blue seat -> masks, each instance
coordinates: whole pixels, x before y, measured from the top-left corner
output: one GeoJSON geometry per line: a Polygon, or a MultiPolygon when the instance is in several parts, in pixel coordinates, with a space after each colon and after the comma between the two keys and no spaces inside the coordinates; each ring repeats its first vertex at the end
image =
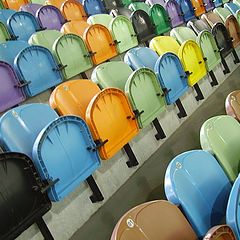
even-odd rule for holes
{"type": "Polygon", "coordinates": [[[106,13],[106,11],[103,4],[101,0],[83,0],[83,5],[85,10],[88,15],[89,16],[93,15],[98,14],[106,13]]]}
{"type": "Polygon", "coordinates": [[[170,162],[165,175],[165,192],[167,199],[176,205],[179,205],[183,210],[187,218],[197,234],[199,238],[203,238],[204,236],[210,228],[221,223],[225,216],[228,199],[231,189],[231,185],[227,177],[215,158],[210,153],[200,150],[193,150],[181,154],[176,157],[170,162]]]}
{"type": "Polygon", "coordinates": [[[0,21],[3,22],[7,27],[7,22],[11,15],[14,15],[12,14],[16,13],[16,11],[8,9],[1,9],[0,12],[0,21]]]}
{"type": "Polygon", "coordinates": [[[25,89],[26,94],[30,97],[38,94],[56,85],[60,84],[63,80],[62,73],[61,75],[61,70],[55,61],[50,51],[44,47],[36,46],[30,46],[19,53],[15,60],[15,68],[18,74],[21,81],[26,84],[25,89]]]}
{"type": "Polygon", "coordinates": [[[215,0],[213,1],[214,3],[215,8],[220,7],[224,4],[223,3],[222,0],[215,0]]]}
{"type": "Polygon", "coordinates": [[[228,9],[231,13],[235,15],[236,13],[237,15],[237,13],[240,9],[240,7],[236,4],[232,2],[229,2],[224,4],[224,8],[228,9]]]}
{"type": "Polygon", "coordinates": [[[9,31],[19,40],[28,41],[28,40],[33,33],[40,30],[40,27],[35,17],[31,14],[27,12],[16,12],[9,17],[8,22],[9,31]]]}
{"type": "Polygon", "coordinates": [[[194,10],[190,0],[177,0],[178,3],[183,14],[184,21],[186,22],[194,18],[195,18],[194,10]]]}
{"type": "Polygon", "coordinates": [[[29,45],[27,42],[23,41],[7,41],[7,42],[0,44],[0,60],[1,60],[8,63],[12,66],[14,66],[14,60],[17,55],[24,49],[30,46],[29,45]]]}

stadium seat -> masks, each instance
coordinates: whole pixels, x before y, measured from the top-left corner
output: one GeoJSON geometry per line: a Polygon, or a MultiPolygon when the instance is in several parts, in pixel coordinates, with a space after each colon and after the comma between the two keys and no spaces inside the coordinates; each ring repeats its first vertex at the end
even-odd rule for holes
{"type": "Polygon", "coordinates": [[[45,0],[31,0],[32,4],[33,3],[44,5],[45,4],[45,0]]]}
{"type": "Polygon", "coordinates": [[[210,229],[207,233],[203,239],[204,240],[237,240],[234,234],[232,229],[227,225],[219,225],[210,229]]]}
{"type": "Polygon", "coordinates": [[[221,18],[223,22],[225,22],[227,18],[228,17],[232,14],[231,13],[227,8],[219,7],[217,8],[216,8],[212,11],[217,14],[218,14],[220,18],[221,18]]]}
{"type": "Polygon", "coordinates": [[[111,15],[107,14],[95,14],[97,15],[93,15],[88,18],[87,21],[88,24],[100,24],[106,27],[107,28],[109,28],[110,23],[112,20],[113,19],[111,15]]]}
{"type": "Polygon", "coordinates": [[[168,0],[166,3],[166,7],[165,7],[167,11],[170,18],[171,26],[174,27],[178,26],[184,23],[183,14],[182,15],[181,10],[179,4],[174,0],[168,0]]]}
{"type": "Polygon", "coordinates": [[[208,13],[203,14],[201,17],[202,20],[208,24],[211,28],[217,23],[223,23],[223,22],[219,16],[220,15],[215,14],[217,13],[212,12],[208,12],[208,13]]]}
{"type": "Polygon", "coordinates": [[[106,13],[106,11],[103,4],[101,0],[83,0],[83,4],[85,11],[88,15],[89,16],[99,14],[106,13]]]}
{"type": "Polygon", "coordinates": [[[144,203],[133,208],[123,215],[116,225],[111,236],[111,240],[143,240],[147,239],[156,240],[165,240],[169,239],[180,240],[193,240],[197,239],[197,237],[190,225],[184,216],[178,208],[169,202],[162,200],[157,200],[150,202],[144,203]]]}
{"type": "Polygon", "coordinates": [[[35,16],[38,9],[41,8],[42,5],[38,4],[29,3],[25,5],[23,5],[20,7],[20,11],[23,11],[31,13],[34,17],[35,16]]]}
{"type": "Polygon", "coordinates": [[[0,153],[0,179],[1,183],[0,208],[0,212],[1,216],[4,220],[4,224],[1,224],[0,229],[0,233],[1,239],[7,240],[16,238],[36,222],[45,240],[46,239],[52,240],[54,239],[42,217],[51,209],[51,203],[48,198],[46,192],[45,193],[42,187],[46,185],[41,181],[38,173],[34,167],[30,158],[23,154],[19,153],[0,153]]]}
{"type": "Polygon", "coordinates": [[[18,54],[18,55],[15,59],[15,68],[18,73],[20,80],[24,85],[24,89],[26,93],[29,97],[34,96],[62,82],[61,68],[58,66],[49,50],[43,47],[37,46],[31,46],[26,48],[18,54]]]}
{"type": "Polygon", "coordinates": [[[106,61],[112,58],[117,55],[117,51],[116,46],[110,33],[108,29],[105,27],[99,24],[96,24],[89,26],[84,33],[84,34],[83,38],[88,48],[89,52],[89,57],[90,55],[94,64],[98,64],[106,61]]]}
{"type": "Polygon", "coordinates": [[[209,0],[203,0],[204,6],[206,10],[206,12],[208,12],[214,9],[215,8],[214,3],[213,1],[209,0]]]}
{"type": "Polygon", "coordinates": [[[222,0],[217,0],[213,1],[215,8],[222,6],[223,4],[222,0]]]}
{"type": "Polygon", "coordinates": [[[65,1],[66,0],[46,0],[45,3],[47,5],[49,5],[54,6],[60,10],[62,5],[65,1]]]}
{"type": "Polygon", "coordinates": [[[236,48],[239,46],[240,42],[240,27],[236,18],[232,15],[228,16],[225,22],[225,25],[232,40],[233,47],[236,48]]]}
{"type": "Polygon", "coordinates": [[[187,24],[188,27],[193,29],[196,34],[198,35],[201,31],[206,31],[204,30],[211,31],[211,29],[208,24],[203,21],[204,20],[198,19],[194,19],[190,21],[187,24]]]}
{"type": "Polygon", "coordinates": [[[6,27],[7,25],[8,20],[15,12],[16,14],[16,11],[8,9],[3,9],[1,10],[0,11],[0,21],[5,24],[6,27]]]}
{"type": "Polygon", "coordinates": [[[70,33],[75,34],[81,37],[83,37],[83,35],[86,29],[90,26],[86,21],[80,20],[71,20],[71,21],[66,23],[62,26],[61,31],[62,33],[66,34],[70,33]]]}
{"type": "Polygon", "coordinates": [[[179,43],[180,45],[184,43],[182,42],[188,41],[186,40],[191,40],[196,41],[197,36],[196,35],[194,31],[190,28],[186,27],[175,27],[177,28],[173,28],[170,33],[170,36],[175,38],[179,43]]]}
{"type": "Polygon", "coordinates": [[[192,5],[194,9],[195,15],[197,17],[201,15],[207,11],[205,10],[203,0],[191,0],[192,5]]]}
{"type": "Polygon", "coordinates": [[[98,144],[97,145],[101,158],[104,160],[110,159],[114,155],[123,147],[129,158],[127,163],[128,167],[132,167],[138,165],[137,160],[128,143],[132,138],[136,136],[139,131],[135,116],[125,95],[120,89],[110,88],[100,91],[96,84],[88,80],[71,80],[59,85],[53,92],[50,99],[50,103],[51,107],[57,110],[60,114],[65,115],[74,114],[72,115],[80,116],[85,119],[92,133],[95,140],[98,144]]]}
{"type": "Polygon", "coordinates": [[[236,120],[240,121],[240,91],[238,90],[236,90],[232,92],[227,96],[225,103],[225,108],[227,115],[234,117],[236,120]]]}
{"type": "Polygon", "coordinates": [[[4,0],[4,4],[5,3],[7,8],[10,9],[17,11],[19,10],[22,5],[25,5],[29,3],[29,1],[27,0],[17,0],[19,1],[13,0],[4,0]]]}
{"type": "Polygon", "coordinates": [[[169,17],[164,7],[159,4],[155,4],[150,8],[149,12],[150,18],[154,26],[155,32],[156,35],[160,35],[167,32],[171,29],[169,17]]]}
{"type": "Polygon", "coordinates": [[[4,2],[0,1],[0,9],[4,9],[5,8],[3,3],[4,2]]]}
{"type": "Polygon", "coordinates": [[[116,8],[116,7],[120,7],[121,5],[118,0],[104,0],[103,2],[106,10],[107,10],[108,13],[112,12],[110,11],[112,10],[116,8]]]}
{"type": "Polygon", "coordinates": [[[168,200],[181,208],[195,231],[199,239],[202,239],[210,228],[221,223],[225,217],[228,198],[232,187],[227,177],[221,167],[213,156],[208,152],[200,150],[194,150],[185,152],[175,157],[168,166],[165,175],[165,179],[164,183],[165,187],[165,193],[168,200]],[[202,177],[204,172],[204,178],[202,177]]]}
{"type": "Polygon", "coordinates": [[[130,19],[130,17],[132,13],[133,12],[129,9],[125,7],[116,7],[115,9],[111,10],[110,15],[112,15],[114,17],[121,15],[125,16],[130,19]]]}
{"type": "Polygon", "coordinates": [[[131,21],[133,25],[135,32],[137,35],[138,41],[141,43],[146,43],[147,45],[147,41],[151,39],[155,36],[155,32],[149,16],[145,11],[141,10],[136,10],[138,11],[134,11],[131,16],[131,21]]]}
{"type": "Polygon", "coordinates": [[[231,181],[232,183],[237,177],[239,172],[240,152],[239,144],[240,134],[240,127],[238,121],[230,116],[226,116],[216,116],[211,118],[204,122],[201,128],[200,135],[200,140],[202,148],[203,149],[208,151],[215,155],[219,162],[231,181]]]}
{"type": "Polygon", "coordinates": [[[184,21],[186,22],[194,18],[195,18],[194,10],[190,0],[179,0],[177,1],[180,7],[181,11],[182,12],[184,21]]]}
{"type": "Polygon", "coordinates": [[[132,24],[128,18],[124,16],[116,16],[111,22],[109,28],[112,35],[113,39],[115,42],[119,53],[122,53],[138,45],[138,40],[135,32],[134,31],[132,24]]]}
{"type": "Polygon", "coordinates": [[[239,6],[240,6],[240,1],[238,0],[233,0],[233,4],[234,3],[239,6]]]}
{"type": "Polygon", "coordinates": [[[87,20],[87,16],[83,6],[78,1],[74,0],[67,0],[62,4],[61,11],[63,16],[67,21],[71,21],[76,20],[81,21],[81,20],[85,21],[87,20]]]}
{"type": "Polygon", "coordinates": [[[12,67],[12,66],[5,62],[0,61],[0,80],[1,84],[0,93],[0,112],[2,112],[8,109],[17,105],[22,102],[26,99],[24,92],[23,92],[21,84],[15,72],[12,67]]]}
{"type": "Polygon", "coordinates": [[[31,14],[27,12],[17,12],[10,16],[10,17],[8,20],[8,26],[11,33],[19,40],[28,41],[28,40],[33,33],[40,30],[40,27],[35,17],[31,14]]]}
{"type": "Polygon", "coordinates": [[[143,2],[134,2],[132,3],[127,7],[133,12],[137,10],[142,10],[146,12],[148,14],[149,14],[150,6],[143,2]]]}
{"type": "Polygon", "coordinates": [[[54,30],[60,30],[62,26],[65,22],[65,20],[61,14],[60,10],[54,6],[48,5],[44,6],[43,6],[37,11],[36,15],[40,24],[41,27],[45,29],[54,30]]]}
{"type": "Polygon", "coordinates": [[[127,7],[134,1],[132,0],[121,0],[119,1],[121,6],[127,7]]]}
{"type": "Polygon", "coordinates": [[[4,23],[0,21],[0,44],[5,42],[12,39],[11,38],[11,37],[9,32],[7,28],[4,23]]]}
{"type": "Polygon", "coordinates": [[[229,2],[224,4],[224,8],[228,9],[231,13],[235,15],[239,12],[240,8],[239,5],[236,4],[232,2],[229,2]]]}

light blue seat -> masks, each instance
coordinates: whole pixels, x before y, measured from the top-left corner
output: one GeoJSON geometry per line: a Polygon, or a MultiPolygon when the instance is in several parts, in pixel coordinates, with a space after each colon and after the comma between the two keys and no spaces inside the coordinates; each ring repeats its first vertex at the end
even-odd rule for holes
{"type": "Polygon", "coordinates": [[[165,175],[165,193],[169,201],[180,206],[200,239],[203,237],[211,227],[219,224],[223,222],[225,216],[228,198],[231,190],[231,185],[227,177],[215,158],[210,153],[200,150],[193,150],[181,154],[176,157],[170,162],[165,175]]]}
{"type": "Polygon", "coordinates": [[[7,27],[7,22],[11,15],[14,15],[12,14],[16,13],[16,11],[9,9],[1,9],[0,12],[0,21],[3,22],[7,27]]]}
{"type": "Polygon", "coordinates": [[[222,0],[215,0],[213,1],[215,8],[220,7],[221,7],[223,3],[222,0]]]}
{"type": "Polygon", "coordinates": [[[101,0],[83,0],[83,5],[85,10],[88,15],[89,16],[93,15],[98,14],[106,13],[106,11],[103,4],[101,0]]]}
{"type": "Polygon", "coordinates": [[[30,46],[29,45],[27,42],[23,41],[7,41],[7,42],[0,44],[0,60],[1,60],[8,63],[12,66],[14,66],[14,60],[15,58],[18,54],[20,52],[24,49],[30,46]]]}
{"type": "Polygon", "coordinates": [[[194,10],[193,8],[190,0],[177,0],[178,3],[183,14],[184,21],[186,22],[194,18],[195,18],[194,10]]]}
{"type": "Polygon", "coordinates": [[[25,89],[26,94],[31,97],[36,95],[52,87],[61,83],[63,79],[61,72],[50,51],[44,47],[36,46],[30,46],[19,53],[15,60],[14,66],[18,74],[21,81],[26,84],[25,89]]]}
{"type": "Polygon", "coordinates": [[[35,17],[31,14],[27,12],[16,12],[10,16],[7,23],[9,28],[10,33],[11,33],[19,40],[28,41],[28,40],[33,33],[40,30],[40,27],[35,17]]]}
{"type": "Polygon", "coordinates": [[[237,13],[240,9],[240,7],[236,4],[232,2],[228,2],[230,3],[226,3],[225,2],[224,7],[230,11],[231,13],[235,15],[236,13],[237,15],[237,13]]]}

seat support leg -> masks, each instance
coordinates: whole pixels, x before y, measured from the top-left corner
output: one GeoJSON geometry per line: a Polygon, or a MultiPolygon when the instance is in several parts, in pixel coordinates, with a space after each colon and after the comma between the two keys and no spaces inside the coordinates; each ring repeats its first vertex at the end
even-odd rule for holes
{"type": "Polygon", "coordinates": [[[234,57],[234,63],[236,64],[240,62],[239,58],[234,48],[232,51],[232,53],[234,57]]]}
{"type": "Polygon", "coordinates": [[[196,84],[193,86],[197,94],[197,96],[195,98],[197,101],[205,99],[204,98],[204,97],[200,88],[198,84],[196,84]]]}
{"type": "Polygon", "coordinates": [[[219,85],[218,84],[218,82],[215,75],[213,71],[211,71],[213,70],[209,71],[209,74],[212,80],[210,83],[212,87],[219,85]]]}
{"type": "Polygon", "coordinates": [[[44,218],[39,218],[36,222],[37,225],[44,238],[44,240],[54,240],[54,239],[51,233],[44,220],[42,219],[44,218]]]}
{"type": "Polygon", "coordinates": [[[224,58],[221,56],[221,61],[224,69],[223,70],[224,75],[225,74],[230,73],[230,70],[224,58]]]}
{"type": "Polygon", "coordinates": [[[177,99],[175,103],[179,110],[179,113],[176,115],[180,118],[182,118],[187,116],[187,114],[184,108],[180,99],[177,99]]]}
{"type": "Polygon", "coordinates": [[[88,78],[85,72],[82,72],[81,75],[83,79],[88,79],[88,78]]]}
{"type": "Polygon", "coordinates": [[[125,146],[124,144],[124,147],[123,147],[129,159],[126,163],[129,168],[133,167],[138,165],[139,163],[136,158],[136,157],[131,148],[128,142],[125,146]]]}
{"type": "Polygon", "coordinates": [[[157,118],[155,118],[152,122],[156,130],[157,130],[157,134],[155,136],[156,139],[158,140],[166,138],[166,137],[165,133],[160,124],[157,118]]]}
{"type": "Polygon", "coordinates": [[[91,174],[86,180],[89,186],[92,191],[93,194],[90,197],[90,199],[92,203],[99,202],[103,200],[104,200],[104,198],[95,180],[91,174]]]}

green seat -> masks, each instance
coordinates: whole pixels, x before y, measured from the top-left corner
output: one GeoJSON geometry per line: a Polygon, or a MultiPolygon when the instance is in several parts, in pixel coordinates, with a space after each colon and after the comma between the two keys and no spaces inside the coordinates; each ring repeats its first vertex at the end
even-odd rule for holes
{"type": "Polygon", "coordinates": [[[206,58],[206,66],[208,71],[212,71],[217,65],[221,63],[221,58],[220,53],[215,40],[213,36],[209,31],[205,30],[199,34],[197,38],[197,42],[201,49],[204,57],[206,58]]]}
{"type": "Polygon", "coordinates": [[[142,10],[149,14],[150,9],[149,5],[145,4],[147,3],[141,2],[134,2],[132,3],[127,7],[132,11],[141,10],[142,10]]]}
{"type": "Polygon", "coordinates": [[[116,42],[118,51],[120,53],[122,53],[138,45],[138,41],[137,36],[132,25],[132,24],[128,18],[124,16],[117,16],[111,21],[110,26],[110,31],[113,37],[113,40],[116,42]]]}
{"type": "Polygon", "coordinates": [[[38,4],[45,5],[46,0],[31,0],[32,3],[38,4]]]}
{"type": "Polygon", "coordinates": [[[189,40],[197,41],[196,40],[197,36],[196,36],[195,32],[191,29],[187,27],[175,27],[177,28],[173,28],[170,33],[170,36],[175,38],[179,43],[180,44],[181,44],[186,41],[189,40]]]}
{"type": "Polygon", "coordinates": [[[215,13],[219,15],[219,16],[223,21],[224,22],[225,22],[228,16],[232,15],[232,14],[228,9],[220,7],[216,8],[212,11],[215,13]]]}
{"type": "Polygon", "coordinates": [[[171,28],[169,17],[164,7],[159,4],[155,4],[150,8],[149,12],[150,18],[152,22],[154,25],[155,29],[155,33],[158,35],[168,32],[171,28]]]}
{"type": "Polygon", "coordinates": [[[0,1],[0,9],[4,9],[4,6],[1,0],[0,1]]]}
{"type": "Polygon", "coordinates": [[[240,8],[240,0],[233,0],[233,3],[237,4],[240,8]]]}
{"type": "Polygon", "coordinates": [[[29,44],[32,45],[39,45],[44,47],[48,49],[52,52],[53,47],[54,43],[59,37],[63,35],[62,33],[56,30],[43,30],[45,31],[40,31],[33,34],[28,41],[29,44]]]}
{"type": "Polygon", "coordinates": [[[60,67],[62,70],[63,75],[65,79],[69,79],[91,68],[93,65],[86,46],[84,42],[81,37],[78,36],[73,34],[67,34],[58,38],[55,42],[53,46],[53,53],[57,60],[60,65],[60,67]]]}
{"type": "Polygon", "coordinates": [[[223,5],[224,4],[229,2],[229,0],[222,0],[223,5]]]}
{"type": "Polygon", "coordinates": [[[127,7],[135,0],[120,0],[120,5],[127,7]]]}
{"type": "Polygon", "coordinates": [[[240,126],[237,120],[236,120],[230,116],[226,116],[222,115],[224,116],[219,116],[213,117],[209,119],[202,125],[200,133],[200,139],[201,145],[203,149],[209,151],[216,156],[220,164],[232,182],[237,178],[239,172],[240,160],[240,126]]]}
{"type": "Polygon", "coordinates": [[[9,33],[4,23],[0,22],[0,43],[4,43],[5,42],[11,38],[9,33]]]}
{"type": "Polygon", "coordinates": [[[92,25],[93,24],[99,24],[103,25],[107,28],[109,28],[110,23],[112,20],[113,19],[111,15],[107,14],[95,14],[97,15],[93,15],[89,17],[88,16],[87,23],[92,25]]]}

